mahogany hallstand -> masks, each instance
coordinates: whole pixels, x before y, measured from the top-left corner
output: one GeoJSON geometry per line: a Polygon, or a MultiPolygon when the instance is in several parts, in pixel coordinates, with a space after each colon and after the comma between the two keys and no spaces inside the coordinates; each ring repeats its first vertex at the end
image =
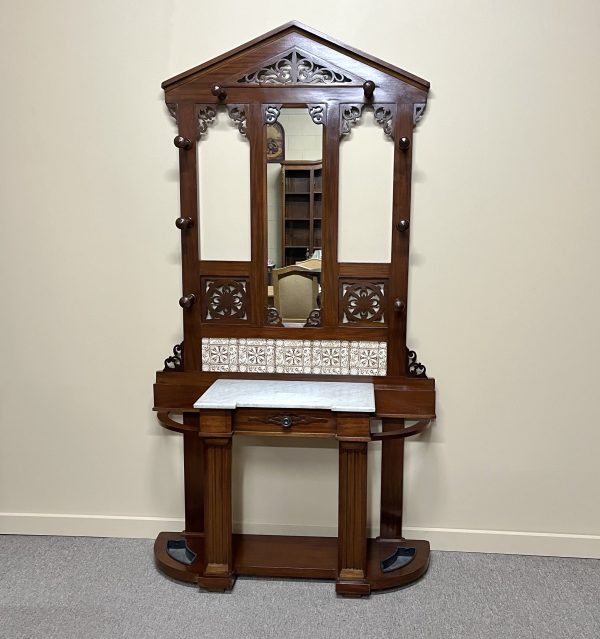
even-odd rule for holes
{"type": "MultiPolygon", "coordinates": [[[[183,425],[171,419],[167,413],[158,413],[162,425],[177,431],[185,427],[186,529],[182,532],[162,532],[155,541],[155,556],[158,567],[172,578],[196,583],[209,590],[227,590],[233,587],[237,575],[330,579],[336,581],[336,593],[347,596],[364,596],[375,590],[402,586],[419,578],[426,572],[429,561],[429,542],[422,540],[405,540],[402,535],[402,493],[404,437],[422,432],[430,422],[425,419],[405,428],[404,419],[383,419],[381,432],[372,432],[371,427],[376,411],[319,410],[233,407],[222,409],[197,407],[195,413],[186,413],[183,425]],[[232,437],[244,435],[274,437],[335,438],[339,443],[339,488],[338,537],[285,536],[232,534],[232,437]],[[367,539],[367,451],[369,442],[382,440],[382,480],[380,537],[367,539]]],[[[308,395],[312,394],[311,385],[323,382],[302,382],[308,395]]],[[[263,384],[287,384],[264,380],[263,384]]]]}

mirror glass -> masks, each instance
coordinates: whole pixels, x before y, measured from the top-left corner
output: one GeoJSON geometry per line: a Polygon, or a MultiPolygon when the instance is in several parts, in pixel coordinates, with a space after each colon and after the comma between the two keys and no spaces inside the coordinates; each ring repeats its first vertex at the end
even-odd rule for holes
{"type": "Polygon", "coordinates": [[[275,123],[265,125],[266,135],[268,246],[268,306],[277,310],[284,326],[304,326],[311,312],[319,308],[321,293],[322,223],[322,166],[323,126],[314,122],[306,108],[293,108],[283,107],[275,123]]]}
{"type": "Polygon", "coordinates": [[[390,263],[391,259],[394,145],[393,141],[375,121],[372,108],[365,108],[359,121],[340,142],[340,154],[338,232],[338,262],[390,263]]]}
{"type": "Polygon", "coordinates": [[[198,187],[199,196],[198,207],[199,258],[203,260],[251,261],[250,159],[250,146],[247,139],[239,130],[239,126],[229,116],[224,107],[218,109],[215,117],[214,109],[200,114],[199,120],[201,135],[197,147],[198,187]]]}

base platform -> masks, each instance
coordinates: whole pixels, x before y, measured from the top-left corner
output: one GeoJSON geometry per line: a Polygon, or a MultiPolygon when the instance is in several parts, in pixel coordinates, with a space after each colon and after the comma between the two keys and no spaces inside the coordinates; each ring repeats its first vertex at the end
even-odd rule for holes
{"type": "Polygon", "coordinates": [[[338,579],[338,543],[335,537],[278,536],[266,535],[233,535],[233,571],[231,575],[217,582],[205,577],[204,539],[202,534],[174,532],[161,532],[155,542],[154,551],[157,567],[167,575],[178,580],[195,583],[212,590],[226,590],[232,588],[237,575],[336,580],[336,592],[349,596],[363,596],[374,590],[380,590],[403,586],[418,579],[428,570],[430,551],[429,542],[424,540],[388,539],[369,539],[367,547],[367,572],[364,583],[348,582],[338,579]],[[188,549],[196,555],[189,564],[179,562],[167,553],[167,543],[185,540],[188,549]],[[395,555],[405,555],[404,549],[415,548],[414,557],[410,550],[410,561],[390,571],[388,560],[395,555]]]}

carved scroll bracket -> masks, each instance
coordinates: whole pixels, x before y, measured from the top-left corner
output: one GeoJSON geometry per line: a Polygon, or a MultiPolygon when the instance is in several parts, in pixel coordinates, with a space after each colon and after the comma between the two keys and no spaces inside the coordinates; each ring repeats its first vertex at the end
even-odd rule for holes
{"type": "Polygon", "coordinates": [[[175,103],[167,103],[167,108],[169,113],[174,119],[177,124],[178,122],[178,105],[175,103]]]}
{"type": "Polygon", "coordinates": [[[240,133],[245,136],[247,135],[247,124],[246,120],[247,116],[247,106],[239,104],[233,104],[227,106],[228,114],[231,119],[237,126],[240,133]]]}
{"type": "Polygon", "coordinates": [[[417,356],[416,352],[412,350],[407,350],[408,364],[407,371],[409,377],[423,378],[427,378],[425,365],[424,365],[417,361],[417,356]]]}
{"type": "Polygon", "coordinates": [[[340,104],[340,137],[348,134],[361,118],[364,105],[362,104],[340,104]]]}
{"type": "Polygon", "coordinates": [[[326,120],[326,104],[307,104],[309,114],[313,122],[318,125],[324,125],[326,120]]]}
{"type": "Polygon", "coordinates": [[[320,309],[314,309],[310,312],[304,327],[316,327],[321,326],[321,314],[320,309]]]}
{"type": "Polygon", "coordinates": [[[267,307],[266,312],[266,321],[267,325],[272,326],[283,326],[283,322],[276,307],[267,307]]]}
{"type": "Polygon", "coordinates": [[[179,344],[174,346],[173,350],[173,354],[164,360],[164,372],[181,372],[185,369],[183,367],[184,349],[184,343],[183,341],[179,344]]]}
{"type": "Polygon", "coordinates": [[[276,123],[280,114],[282,104],[272,104],[268,105],[263,105],[263,115],[264,123],[270,125],[276,123]]]}

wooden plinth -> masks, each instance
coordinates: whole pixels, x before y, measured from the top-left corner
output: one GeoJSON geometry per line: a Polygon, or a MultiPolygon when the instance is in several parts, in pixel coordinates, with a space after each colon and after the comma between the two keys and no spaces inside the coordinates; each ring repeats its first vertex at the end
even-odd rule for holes
{"type": "Polygon", "coordinates": [[[430,551],[428,542],[423,540],[393,540],[369,539],[367,545],[366,575],[360,580],[345,579],[338,574],[338,538],[322,537],[268,536],[256,535],[233,535],[233,572],[217,582],[214,577],[206,581],[205,542],[203,536],[172,532],[163,532],[157,537],[154,548],[156,564],[161,571],[174,579],[196,583],[208,589],[225,590],[232,588],[237,575],[254,576],[310,578],[336,580],[336,591],[340,594],[350,596],[368,595],[370,591],[387,589],[406,585],[421,577],[428,568],[430,551]],[[398,547],[416,547],[416,555],[409,564],[393,572],[383,573],[381,569],[381,561],[394,553],[398,547]],[[173,559],[167,554],[167,541],[186,539],[188,546],[197,556],[193,564],[188,566],[173,559]]]}

